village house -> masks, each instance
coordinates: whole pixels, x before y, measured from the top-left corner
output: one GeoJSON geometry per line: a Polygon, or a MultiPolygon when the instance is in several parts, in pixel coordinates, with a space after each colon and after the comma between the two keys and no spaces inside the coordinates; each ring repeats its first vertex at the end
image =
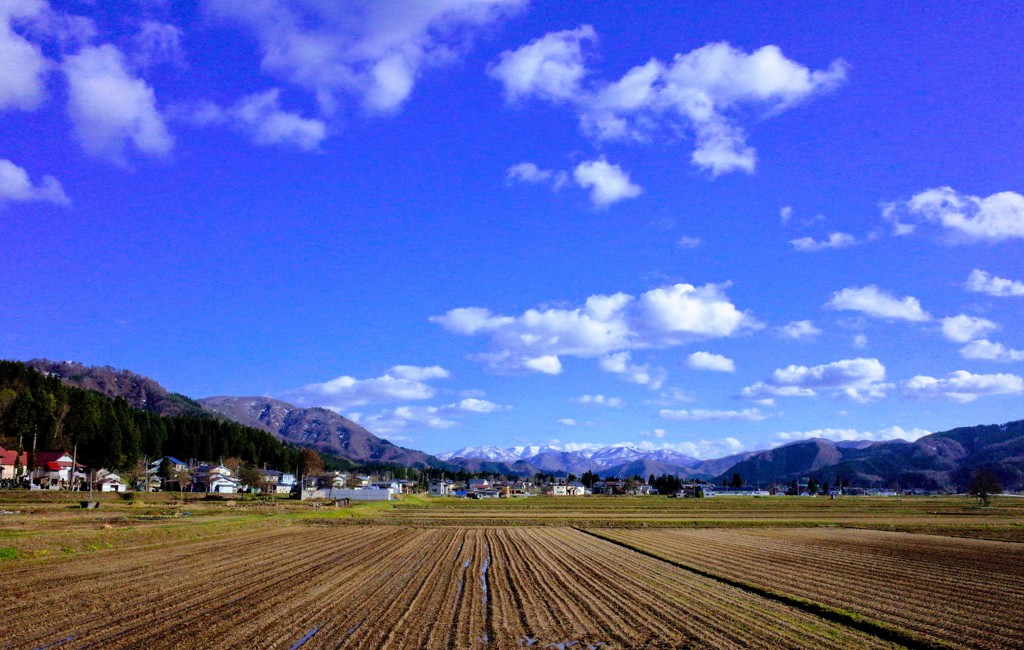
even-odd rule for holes
{"type": "Polygon", "coordinates": [[[276,494],[290,494],[294,489],[297,483],[297,478],[293,473],[282,472],[276,485],[276,494]]]}
{"type": "Polygon", "coordinates": [[[147,477],[145,479],[141,480],[137,488],[149,492],[158,492],[166,487],[163,481],[157,473],[147,473],[147,477]]]}
{"type": "Polygon", "coordinates": [[[587,490],[585,486],[581,483],[577,481],[571,481],[566,486],[566,494],[569,496],[583,496],[587,494],[587,490]]]}
{"type": "Polygon", "coordinates": [[[282,472],[276,470],[264,469],[257,469],[256,472],[260,477],[259,484],[254,486],[248,486],[252,489],[258,492],[262,492],[265,486],[267,493],[272,494],[277,493],[278,489],[278,485],[282,476],[282,472]]]}
{"type": "Polygon", "coordinates": [[[73,478],[72,469],[74,462],[72,456],[65,451],[41,451],[35,453],[35,466],[31,474],[32,481],[45,488],[54,489],[59,489],[63,486],[69,486],[73,478]]]}
{"type": "Polygon", "coordinates": [[[115,492],[122,493],[126,491],[126,485],[118,474],[104,469],[96,471],[93,483],[93,488],[98,491],[103,492],[115,492]]]}
{"type": "MultiPolygon", "coordinates": [[[[260,484],[266,487],[268,494],[291,494],[296,483],[296,476],[292,474],[270,469],[257,469],[256,472],[260,475],[261,479],[260,484]]],[[[263,489],[259,486],[248,486],[259,491],[263,489]]]]}
{"type": "Polygon", "coordinates": [[[193,486],[196,491],[211,493],[235,493],[239,491],[240,483],[229,469],[223,465],[210,466],[209,464],[204,464],[195,468],[193,472],[193,486]]]}
{"type": "Polygon", "coordinates": [[[530,494],[531,484],[525,481],[517,481],[509,484],[509,496],[529,496],[530,494]]]}
{"type": "Polygon", "coordinates": [[[453,482],[445,479],[430,479],[428,487],[428,494],[432,496],[451,496],[453,489],[453,482]]]}
{"type": "Polygon", "coordinates": [[[24,452],[19,456],[16,450],[7,450],[0,446],[0,481],[6,482],[18,480],[28,472],[29,458],[28,452],[24,452]]]}
{"type": "Polygon", "coordinates": [[[687,498],[705,498],[714,497],[716,493],[715,488],[712,484],[708,483],[691,482],[683,485],[681,490],[675,493],[675,496],[687,498]]]}
{"type": "Polygon", "coordinates": [[[567,486],[563,484],[554,484],[546,486],[543,490],[543,494],[549,496],[568,496],[567,486]]]}
{"type": "MultiPolygon", "coordinates": [[[[155,492],[168,487],[165,483],[165,479],[160,475],[160,471],[166,459],[168,466],[168,470],[170,477],[182,476],[189,472],[189,464],[172,456],[166,456],[151,461],[147,467],[146,472],[146,479],[139,482],[136,489],[142,489],[151,492],[155,492]]],[[[175,480],[173,488],[180,489],[185,486],[178,486],[175,480]]]]}
{"type": "Polygon", "coordinates": [[[189,464],[172,456],[165,456],[158,459],[151,461],[149,465],[149,471],[154,473],[159,471],[165,459],[168,463],[168,468],[171,473],[189,470],[189,464]]]}
{"type": "Polygon", "coordinates": [[[596,495],[601,494],[606,495],[625,494],[625,486],[623,482],[618,479],[609,478],[602,481],[595,482],[592,487],[592,494],[596,495]]]}

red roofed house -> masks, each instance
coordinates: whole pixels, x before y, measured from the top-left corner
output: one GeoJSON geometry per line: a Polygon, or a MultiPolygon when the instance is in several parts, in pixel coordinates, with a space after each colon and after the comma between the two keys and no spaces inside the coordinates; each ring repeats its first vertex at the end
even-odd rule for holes
{"type": "Polygon", "coordinates": [[[67,484],[71,478],[71,468],[74,463],[73,458],[65,451],[41,451],[35,453],[35,467],[32,473],[32,480],[43,486],[57,489],[62,485],[67,484]]]}
{"type": "Polygon", "coordinates": [[[0,446],[0,481],[6,481],[15,480],[28,472],[28,453],[24,452],[19,456],[16,450],[7,450],[0,446]]]}

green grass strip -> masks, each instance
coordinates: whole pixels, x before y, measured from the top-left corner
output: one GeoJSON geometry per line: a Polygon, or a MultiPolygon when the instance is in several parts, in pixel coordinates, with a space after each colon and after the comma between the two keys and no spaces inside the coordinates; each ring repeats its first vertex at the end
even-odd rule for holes
{"type": "Polygon", "coordinates": [[[822,618],[875,636],[883,640],[893,642],[914,650],[953,650],[955,647],[936,641],[924,639],[905,630],[860,614],[832,607],[810,600],[777,592],[755,585],[709,572],[702,569],[660,556],[652,552],[629,544],[594,531],[573,527],[577,531],[695,574],[767,599],[787,605],[822,618]]]}

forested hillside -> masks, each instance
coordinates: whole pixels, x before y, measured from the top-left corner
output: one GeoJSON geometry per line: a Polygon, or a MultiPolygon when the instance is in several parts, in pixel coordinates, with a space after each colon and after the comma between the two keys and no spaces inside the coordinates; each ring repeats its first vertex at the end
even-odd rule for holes
{"type": "Polygon", "coordinates": [[[78,462],[93,468],[123,469],[134,466],[142,456],[154,458],[169,454],[184,459],[215,460],[222,457],[239,457],[246,461],[285,470],[294,468],[297,460],[297,449],[285,445],[265,431],[205,415],[183,415],[163,416],[133,407],[122,397],[112,399],[99,393],[66,385],[59,377],[43,374],[18,362],[0,361],[0,445],[31,451],[34,437],[37,450],[70,450],[77,445],[78,462]]]}
{"type": "Polygon", "coordinates": [[[67,384],[103,394],[113,399],[120,397],[125,398],[130,406],[161,415],[183,415],[202,416],[205,412],[204,408],[195,401],[183,395],[170,392],[154,380],[126,369],[118,369],[108,366],[87,366],[78,362],[68,361],[58,362],[47,359],[31,359],[25,365],[45,374],[60,378],[67,384]]]}

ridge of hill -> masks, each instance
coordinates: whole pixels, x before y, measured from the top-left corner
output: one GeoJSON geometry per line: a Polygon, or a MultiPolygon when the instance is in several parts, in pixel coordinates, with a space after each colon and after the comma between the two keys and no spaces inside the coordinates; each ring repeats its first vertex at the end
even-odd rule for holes
{"type": "Polygon", "coordinates": [[[110,366],[87,366],[78,362],[70,361],[56,362],[42,357],[25,362],[26,366],[46,375],[58,378],[69,385],[100,393],[112,398],[122,397],[133,407],[161,415],[170,416],[182,415],[201,416],[205,412],[202,406],[195,401],[181,394],[170,392],[153,379],[125,369],[117,369],[110,366]]]}
{"type": "Polygon", "coordinates": [[[302,408],[283,401],[266,397],[252,396],[244,397],[218,396],[199,399],[198,403],[205,409],[244,425],[260,428],[273,434],[281,440],[327,452],[357,462],[393,463],[413,467],[436,466],[442,464],[438,459],[423,452],[398,446],[377,436],[358,424],[333,411],[323,408],[302,408]]]}
{"type": "Polygon", "coordinates": [[[974,472],[983,469],[991,470],[1006,489],[1024,489],[1024,419],[1005,423],[957,428],[928,435],[911,442],[900,440],[877,442],[864,446],[852,446],[821,439],[802,441],[755,453],[717,476],[716,482],[738,472],[748,483],[788,482],[806,477],[835,484],[837,480],[847,480],[856,485],[930,489],[964,489],[974,472]]]}

